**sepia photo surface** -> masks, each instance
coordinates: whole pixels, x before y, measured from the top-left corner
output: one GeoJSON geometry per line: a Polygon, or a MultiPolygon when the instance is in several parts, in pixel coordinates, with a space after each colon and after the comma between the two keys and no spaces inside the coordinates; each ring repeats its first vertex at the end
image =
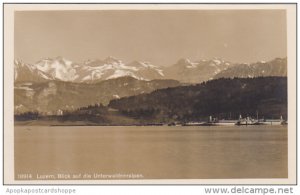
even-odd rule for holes
{"type": "Polygon", "coordinates": [[[4,9],[4,57],[5,86],[4,173],[6,184],[56,184],[60,183],[73,184],[146,184],[221,184],[253,183],[274,184],[292,184],[296,182],[296,118],[296,22],[296,6],[292,4],[236,5],[150,5],[106,5],[102,4],[82,5],[69,4],[63,5],[19,5],[5,4],[4,9]]]}

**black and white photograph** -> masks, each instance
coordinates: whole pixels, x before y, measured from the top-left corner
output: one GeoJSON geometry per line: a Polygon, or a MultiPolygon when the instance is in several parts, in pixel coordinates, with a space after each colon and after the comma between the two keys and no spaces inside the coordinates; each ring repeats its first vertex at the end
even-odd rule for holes
{"type": "Polygon", "coordinates": [[[296,83],[295,12],[296,6],[292,4],[262,5],[233,4],[219,5],[146,5],[115,4],[65,5],[9,5],[4,5],[4,77],[5,95],[11,95],[4,100],[4,110],[12,113],[5,115],[4,143],[10,143],[4,146],[4,167],[10,167],[11,171],[4,169],[5,183],[20,183],[24,184],[73,182],[77,184],[96,183],[126,183],[201,184],[226,182],[237,183],[291,184],[296,182],[295,172],[296,96],[296,83]]]}

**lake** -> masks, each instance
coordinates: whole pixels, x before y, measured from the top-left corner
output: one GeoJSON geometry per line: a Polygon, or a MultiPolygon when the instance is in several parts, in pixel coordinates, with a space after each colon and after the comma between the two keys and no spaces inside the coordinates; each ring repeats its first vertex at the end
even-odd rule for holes
{"type": "Polygon", "coordinates": [[[228,127],[172,126],[117,127],[111,126],[107,127],[101,126],[15,126],[15,179],[126,179],[135,177],[139,179],[199,179],[250,178],[287,178],[288,174],[287,163],[287,126],[232,126],[228,127]],[[59,177],[61,173],[66,177],[59,177]],[[76,173],[78,177],[73,177],[76,173]]]}

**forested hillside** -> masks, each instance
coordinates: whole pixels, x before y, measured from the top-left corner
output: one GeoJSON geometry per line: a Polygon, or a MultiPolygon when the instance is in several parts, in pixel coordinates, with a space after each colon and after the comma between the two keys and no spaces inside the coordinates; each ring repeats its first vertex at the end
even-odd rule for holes
{"type": "Polygon", "coordinates": [[[287,117],[287,77],[260,77],[258,78],[236,78],[232,79],[228,78],[224,79],[225,78],[210,81],[195,85],[170,88],[157,90],[149,94],[144,94],[110,101],[109,107],[117,109],[126,116],[142,119],[155,120],[160,122],[174,120],[183,121],[187,121],[203,119],[204,120],[211,115],[215,117],[230,119],[228,118],[236,119],[239,115],[256,117],[258,113],[260,118],[279,118],[280,116],[287,117]]]}

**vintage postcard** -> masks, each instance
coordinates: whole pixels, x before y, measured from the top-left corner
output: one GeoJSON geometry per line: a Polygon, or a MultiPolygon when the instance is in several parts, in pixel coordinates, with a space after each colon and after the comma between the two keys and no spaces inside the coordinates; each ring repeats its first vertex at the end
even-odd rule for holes
{"type": "Polygon", "coordinates": [[[4,184],[296,184],[296,4],[4,4],[4,184]]]}

